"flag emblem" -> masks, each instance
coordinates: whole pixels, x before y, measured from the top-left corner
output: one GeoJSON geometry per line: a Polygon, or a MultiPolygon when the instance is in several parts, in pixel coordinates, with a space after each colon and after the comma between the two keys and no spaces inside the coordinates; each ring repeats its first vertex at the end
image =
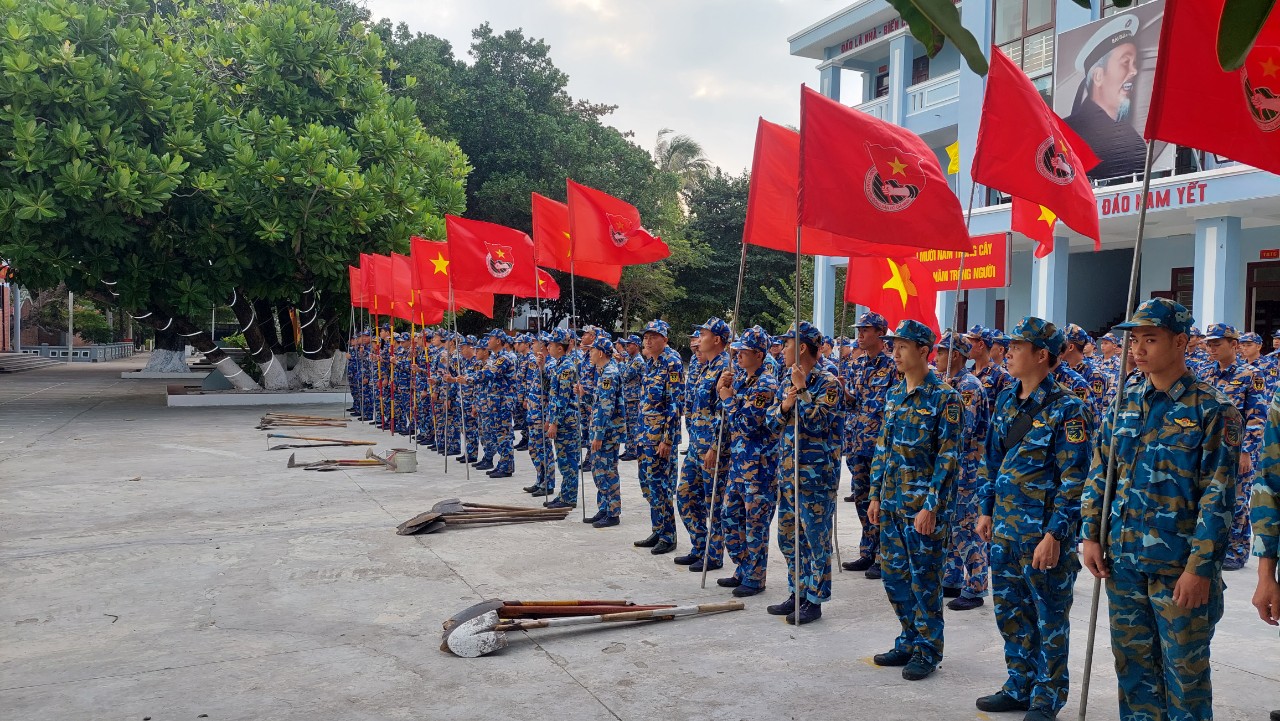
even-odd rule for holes
{"type": "Polygon", "coordinates": [[[635,232],[635,228],[633,222],[628,218],[610,213],[605,213],[609,224],[609,235],[615,246],[620,248],[626,245],[630,238],[635,232]]]}
{"type": "Polygon", "coordinates": [[[886,147],[869,143],[863,144],[873,161],[864,179],[864,191],[869,202],[878,209],[885,212],[895,212],[907,209],[920,194],[925,185],[926,177],[920,166],[920,158],[895,147],[886,147]]]}
{"type": "Polygon", "coordinates": [[[1253,119],[1262,131],[1270,132],[1280,128],[1280,46],[1257,44],[1250,52],[1243,67],[1240,72],[1249,111],[1253,119]]]}
{"type": "Polygon", "coordinates": [[[1068,185],[1075,179],[1075,170],[1068,156],[1065,142],[1057,140],[1052,134],[1038,146],[1036,156],[1036,166],[1041,176],[1058,185],[1068,185]]]}
{"type": "Polygon", "coordinates": [[[499,279],[507,277],[515,269],[514,256],[511,246],[505,246],[486,242],[486,268],[492,276],[499,279]]]}

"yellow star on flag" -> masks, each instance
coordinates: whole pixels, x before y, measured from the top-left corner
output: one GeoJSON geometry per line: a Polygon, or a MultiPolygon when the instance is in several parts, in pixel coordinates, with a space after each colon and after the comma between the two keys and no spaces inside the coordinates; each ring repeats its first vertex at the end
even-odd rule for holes
{"type": "Polygon", "coordinates": [[[429,259],[433,266],[433,274],[449,274],[447,269],[450,262],[449,260],[444,258],[442,252],[437,252],[437,258],[429,259]]]}
{"type": "Polygon", "coordinates": [[[495,256],[499,259],[505,259],[505,255],[503,249],[499,249],[494,252],[495,256]]]}
{"type": "Polygon", "coordinates": [[[1040,215],[1036,220],[1043,221],[1052,228],[1056,222],[1057,218],[1056,214],[1045,206],[1040,205],[1040,215]]]}
{"type": "Polygon", "coordinates": [[[546,280],[543,278],[539,277],[538,282],[539,288],[544,288],[546,284],[546,280]]]}
{"type": "Polygon", "coordinates": [[[900,174],[905,176],[905,169],[908,165],[903,162],[897,157],[895,156],[894,160],[889,163],[891,170],[891,174],[900,174]]]}
{"type": "Polygon", "coordinates": [[[908,298],[917,296],[918,292],[910,277],[909,269],[898,265],[893,259],[886,259],[892,276],[882,287],[883,290],[893,290],[898,292],[903,308],[906,308],[908,298]]]}
{"type": "Polygon", "coordinates": [[[1269,77],[1276,75],[1278,69],[1280,71],[1280,66],[1273,59],[1269,57],[1260,64],[1263,71],[1264,76],[1269,77]]]}

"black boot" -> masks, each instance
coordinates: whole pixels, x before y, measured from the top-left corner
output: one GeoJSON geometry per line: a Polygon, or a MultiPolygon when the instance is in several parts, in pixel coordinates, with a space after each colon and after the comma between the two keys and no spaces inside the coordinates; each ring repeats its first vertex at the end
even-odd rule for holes
{"type": "Polygon", "coordinates": [[[643,540],[633,542],[633,546],[644,548],[653,548],[659,543],[659,535],[655,532],[643,540]]]}
{"type": "Polygon", "coordinates": [[[785,601],[779,604],[770,605],[766,608],[766,612],[771,615],[781,616],[790,614],[794,612],[796,604],[795,595],[793,594],[785,601]]]}
{"type": "Polygon", "coordinates": [[[813,603],[806,600],[801,602],[798,610],[787,615],[786,619],[787,623],[801,625],[809,623],[820,619],[822,615],[821,604],[813,603]]]}
{"type": "Polygon", "coordinates": [[[660,555],[674,551],[676,547],[675,542],[661,541],[650,550],[651,554],[656,555],[660,555]]]}

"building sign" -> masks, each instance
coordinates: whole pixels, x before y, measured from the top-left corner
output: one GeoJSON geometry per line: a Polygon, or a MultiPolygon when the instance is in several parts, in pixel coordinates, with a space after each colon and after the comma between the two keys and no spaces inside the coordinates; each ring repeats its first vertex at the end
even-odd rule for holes
{"type": "Polygon", "coordinates": [[[840,53],[847,52],[907,26],[905,21],[899,17],[851,38],[840,44],[840,53]]]}
{"type": "MultiPolygon", "coordinates": [[[[1166,188],[1150,190],[1147,195],[1147,205],[1149,210],[1159,210],[1179,208],[1206,203],[1208,196],[1209,182],[1193,181],[1166,188]]],[[[1098,197],[1099,214],[1101,218],[1120,216],[1138,212],[1142,206],[1142,193],[1137,191],[1098,197]]]]}
{"type": "MultiPolygon", "coordinates": [[[[966,290],[1001,288],[1008,287],[1011,246],[1010,233],[997,233],[973,237],[974,250],[964,258],[964,278],[960,288],[966,290]]],[[[945,250],[922,250],[917,253],[917,259],[930,271],[939,291],[954,290],[957,282],[962,253],[945,250]]]]}
{"type": "Polygon", "coordinates": [[[1280,249],[1264,249],[1259,252],[1259,260],[1271,260],[1280,259],[1280,249]]]}

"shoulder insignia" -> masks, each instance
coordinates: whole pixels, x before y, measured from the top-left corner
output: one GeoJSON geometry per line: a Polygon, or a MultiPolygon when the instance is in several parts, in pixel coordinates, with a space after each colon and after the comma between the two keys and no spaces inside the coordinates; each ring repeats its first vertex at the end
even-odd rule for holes
{"type": "Polygon", "coordinates": [[[601,378],[600,384],[601,390],[609,390],[611,387],[611,380],[609,377],[601,378]]]}
{"type": "Polygon", "coordinates": [[[1225,431],[1224,433],[1225,441],[1229,446],[1238,447],[1241,441],[1241,421],[1237,418],[1228,418],[1225,422],[1225,431]]]}
{"type": "Polygon", "coordinates": [[[882,368],[875,372],[874,377],[882,377],[886,376],[889,372],[887,368],[882,368]]]}
{"type": "Polygon", "coordinates": [[[1265,390],[1265,382],[1263,376],[1259,374],[1255,374],[1253,377],[1253,389],[1260,392],[1265,390]]]}
{"type": "Polygon", "coordinates": [[[1091,386],[1093,393],[1100,395],[1105,392],[1105,385],[1104,381],[1100,379],[1097,379],[1093,381],[1091,386]]]}
{"type": "Polygon", "coordinates": [[[1174,422],[1179,426],[1184,429],[1189,429],[1193,428],[1197,425],[1195,421],[1191,419],[1179,417],[1174,419],[1174,422]]]}
{"type": "Polygon", "coordinates": [[[1069,442],[1074,443],[1083,443],[1087,438],[1086,428],[1083,419],[1077,417],[1067,420],[1065,424],[1066,437],[1069,442]]]}
{"type": "Polygon", "coordinates": [[[827,390],[825,394],[825,398],[826,402],[831,403],[837,402],[838,394],[838,390],[835,385],[831,385],[827,390]]]}
{"type": "Polygon", "coordinates": [[[669,383],[679,383],[682,381],[681,374],[678,372],[669,372],[669,383]]]}
{"type": "Polygon", "coordinates": [[[1038,420],[1032,420],[1032,428],[1042,428],[1046,426],[1045,422],[1038,420]]]}
{"type": "Polygon", "coordinates": [[[1243,381],[1239,378],[1234,378],[1229,381],[1230,386],[1231,385],[1241,385],[1243,381]]]}
{"type": "Polygon", "coordinates": [[[917,413],[923,416],[928,416],[932,415],[932,410],[925,408],[918,408],[915,409],[917,413]]]}
{"type": "Polygon", "coordinates": [[[973,391],[966,390],[961,392],[962,400],[967,405],[971,403],[973,396],[973,391]]]}
{"type": "Polygon", "coordinates": [[[753,398],[752,405],[757,408],[764,408],[769,404],[770,396],[767,392],[756,393],[753,398]]]}
{"type": "Polygon", "coordinates": [[[950,401],[945,408],[945,415],[947,420],[952,423],[959,423],[961,418],[961,404],[955,401],[950,401]]]}
{"type": "Polygon", "coordinates": [[[1082,400],[1088,400],[1088,387],[1080,387],[1076,389],[1075,394],[1082,400]]]}

